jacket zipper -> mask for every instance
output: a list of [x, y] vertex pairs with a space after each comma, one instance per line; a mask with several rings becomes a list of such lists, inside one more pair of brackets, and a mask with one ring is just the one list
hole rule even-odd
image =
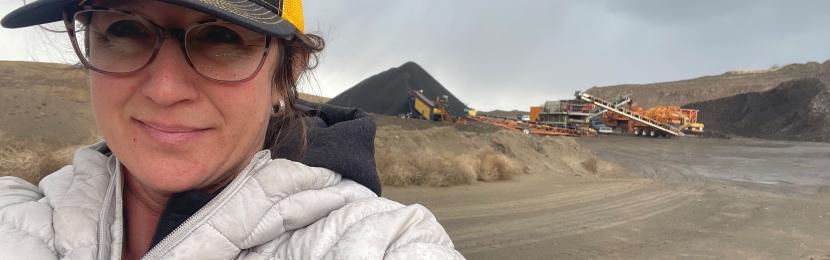
[[112, 198], [114, 197], [116, 185], [120, 171], [112, 169], [113, 165], [112, 160], [115, 159], [114, 165], [119, 165], [120, 164], [114, 156], [108, 159], [107, 168], [111, 176], [104, 199], [101, 212], [99, 213], [98, 242], [98, 248], [97, 259], [102, 260], [109, 259], [112, 252], [110, 252], [110, 227], [111, 223], [108, 220], [110, 211], [114, 210], [112, 203]]
[[215, 198], [210, 201], [193, 215], [175, 229], [151, 249], [142, 259], [146, 260], [159, 259], [192, 232], [194, 231], [194, 227], [201, 225], [213, 214], [215, 210], [221, 206], [246, 183], [252, 175], [251, 173], [256, 171], [266, 164], [270, 158], [270, 150], [264, 150], [257, 153], [246, 168]]

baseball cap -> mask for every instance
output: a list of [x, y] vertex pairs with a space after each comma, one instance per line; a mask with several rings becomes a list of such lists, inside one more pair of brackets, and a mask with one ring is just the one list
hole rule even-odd
[[[304, 33], [304, 21], [301, 0], [157, 0], [185, 7], [202, 12], [264, 34], [284, 38], [292, 38], [297, 32]], [[11, 12], [0, 21], [3, 27], [10, 28], [18, 28], [54, 22], [63, 20], [63, 10], [72, 5], [81, 5], [89, 1], [85, 0], [38, 0], [25, 5]]]

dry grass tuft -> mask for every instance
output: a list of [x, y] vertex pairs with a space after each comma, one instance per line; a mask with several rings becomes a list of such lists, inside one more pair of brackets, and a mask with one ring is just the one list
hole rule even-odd
[[484, 151], [480, 156], [481, 160], [480, 164], [481, 168], [478, 175], [478, 179], [484, 181], [510, 180], [515, 176], [520, 174], [521, 170], [517, 161], [502, 154], [491, 151]]
[[420, 185], [441, 187], [462, 184], [471, 184], [477, 180], [486, 181], [507, 180], [523, 172], [516, 161], [491, 149], [482, 149], [476, 153], [459, 155], [447, 154], [439, 154], [427, 157], [415, 158], [406, 155], [400, 150], [396, 149], [377, 154], [376, 160], [379, 174], [383, 184], [398, 186]]
[[5, 176], [15, 176], [26, 180], [32, 183], [36, 183], [42, 178], [39, 174], [40, 170], [39, 157], [37, 153], [29, 149], [24, 145], [20, 143], [8, 143], [4, 140], [4, 145], [0, 149], [0, 175]]
[[598, 161], [593, 157], [590, 158], [586, 160], [581, 163], [583, 168], [587, 171], [591, 173], [597, 173], [598, 169]]
[[78, 146], [73, 146], [58, 148], [51, 148], [44, 144], [13, 139], [0, 132], [0, 164], [0, 176], [15, 176], [30, 182], [36, 184], [45, 176], [58, 170], [64, 166], [70, 164], [74, 153]]

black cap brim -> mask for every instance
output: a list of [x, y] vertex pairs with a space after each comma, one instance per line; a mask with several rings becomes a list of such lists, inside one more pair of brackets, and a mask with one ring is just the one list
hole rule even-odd
[[[196, 10], [216, 17], [220, 19], [235, 23], [254, 31], [268, 35], [288, 39], [292, 38], [297, 32], [296, 28], [289, 22], [283, 19], [279, 15], [250, 3], [243, 3], [222, 1], [221, 8], [217, 1], [193, 0], [159, 0], [159, 1], [177, 5]], [[66, 6], [78, 2], [78, 0], [39, 0], [23, 6], [6, 15], [0, 22], [5, 28], [19, 28], [61, 21], [63, 17], [63, 11]]]
[[25, 5], [7, 14], [0, 22], [4, 28], [19, 28], [61, 21], [63, 18], [63, 11], [65, 6], [79, 1], [77, 0], [40, 0]]

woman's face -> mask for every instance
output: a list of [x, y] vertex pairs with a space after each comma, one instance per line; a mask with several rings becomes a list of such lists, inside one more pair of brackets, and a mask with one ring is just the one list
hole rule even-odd
[[[209, 187], [235, 174], [245, 166], [253, 154], [261, 149], [272, 104], [272, 73], [276, 65], [278, 44], [273, 41], [265, 63], [257, 75], [250, 81], [229, 84], [212, 81], [201, 76], [189, 66], [177, 40], [168, 38], [164, 41], [156, 59], [143, 69], [127, 76], [113, 76], [90, 71], [92, 104], [97, 124], [108, 145], [131, 175], [147, 188], [162, 192], [178, 192]], [[143, 16], [162, 27], [175, 28], [185, 28], [206, 18], [205, 14], [177, 6], [151, 1], [124, 1], [121, 5], [112, 8], [125, 9]]]

